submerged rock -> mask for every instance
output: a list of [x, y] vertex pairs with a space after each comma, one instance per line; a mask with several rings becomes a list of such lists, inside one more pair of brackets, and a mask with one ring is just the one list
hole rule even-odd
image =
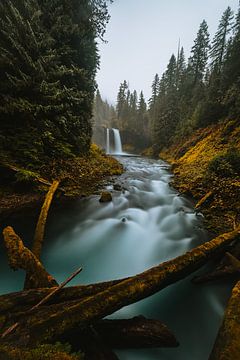
[[112, 201], [112, 196], [110, 192], [106, 191], [105, 191], [101, 193], [101, 198], [100, 196], [99, 202], [108, 202]]
[[113, 187], [113, 189], [117, 191], [121, 191], [122, 190], [122, 186], [119, 184], [114, 184]]

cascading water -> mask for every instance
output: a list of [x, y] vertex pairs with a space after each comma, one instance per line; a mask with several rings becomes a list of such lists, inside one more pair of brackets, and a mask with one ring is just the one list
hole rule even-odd
[[[111, 129], [107, 128], [106, 135], [106, 153], [109, 154], [116, 155], [120, 155], [124, 154], [122, 150], [122, 145], [120, 133], [118, 129], [113, 128]], [[110, 139], [110, 130], [112, 130], [113, 136], [113, 144], [112, 148], [113, 150], [111, 152]]]
[[113, 129], [114, 141], [115, 146], [114, 153], [117, 154], [122, 154], [122, 145], [121, 140], [120, 133], [118, 129], [113, 128], [112, 131]]
[[[42, 260], [47, 269], [60, 283], [79, 266], [83, 266], [83, 271], [79, 279], [72, 280], [71, 285], [80, 283], [84, 284], [120, 278], [134, 275], [160, 263], [181, 254], [206, 240], [205, 234], [201, 227], [201, 222], [188, 201], [178, 195], [169, 185], [171, 177], [165, 162], [141, 158], [121, 157], [120, 159], [126, 170], [119, 180], [123, 182], [125, 190], [121, 192], [113, 191], [113, 202], [100, 204], [97, 196], [78, 200], [65, 209], [54, 210], [54, 218], [50, 218]], [[191, 276], [161, 291], [157, 294], [132, 305], [125, 307], [110, 317], [115, 318], [128, 318], [141, 314], [149, 318], [159, 319], [166, 323], [175, 334], [180, 344], [180, 348], [170, 349], [124, 350], [118, 351], [119, 360], [206, 360], [211, 350], [220, 323], [230, 290], [226, 285], [197, 286], [190, 283]], [[22, 288], [21, 281], [16, 287], [16, 277], [6, 270], [3, 277], [5, 283], [1, 283], [1, 293]], [[1, 264], [5, 263], [4, 268], [8, 270], [7, 259], [3, 260], [0, 252]]]
[[110, 154], [110, 139], [109, 128], [107, 128], [106, 133], [106, 153], [109, 154]]

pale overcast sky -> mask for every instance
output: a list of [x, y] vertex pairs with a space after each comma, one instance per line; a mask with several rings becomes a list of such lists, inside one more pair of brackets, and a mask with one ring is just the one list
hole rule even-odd
[[156, 73], [162, 74], [166, 67], [172, 52], [177, 53], [178, 39], [181, 38], [181, 45], [184, 47], [186, 56], [188, 57], [201, 21], [206, 19], [211, 37], [216, 33], [219, 20], [224, 10], [229, 6], [236, 12], [239, 0], [195, 0], [114, 0], [114, 2], [109, 8], [111, 18], [107, 28], [105, 39], [109, 42], [99, 44], [101, 63], [97, 76], [97, 80], [102, 97], [107, 99], [111, 102], [115, 103], [120, 82], [127, 79], [131, 90], [135, 89], [139, 92], [142, 89], [147, 100], [151, 95], [151, 85], [153, 78]]

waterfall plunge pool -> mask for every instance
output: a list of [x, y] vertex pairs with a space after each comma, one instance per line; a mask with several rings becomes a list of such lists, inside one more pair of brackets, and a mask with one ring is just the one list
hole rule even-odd
[[[97, 195], [88, 198], [76, 201], [62, 209], [58, 209], [50, 215], [42, 259], [47, 269], [60, 282], [79, 266], [83, 266], [83, 271], [80, 276], [72, 281], [71, 285], [92, 283], [134, 275], [162, 262], [182, 254], [188, 250], [207, 240], [207, 236], [201, 224], [201, 219], [195, 213], [191, 203], [182, 197], [168, 185], [171, 177], [167, 164], [160, 160], [154, 160], [137, 157], [122, 157], [118, 159], [123, 163], [126, 171], [119, 179], [127, 190], [121, 192], [113, 191], [113, 202], [104, 204], [99, 203]], [[117, 351], [120, 360], [207, 360], [212, 347], [223, 315], [225, 305], [230, 294], [230, 286], [220, 284], [202, 285], [192, 285], [190, 281], [191, 276], [161, 291], [155, 295], [124, 308], [109, 317], [114, 318], [127, 318], [142, 314], [146, 317], [160, 319], [173, 331], [180, 344], [179, 348], [169, 349], [125, 350]], [[0, 289], [1, 293], [19, 290], [23, 287], [23, 275], [18, 271], [16, 276], [9, 269], [5, 258], [1, 262], [3, 266], [2, 270], [4, 274]]]

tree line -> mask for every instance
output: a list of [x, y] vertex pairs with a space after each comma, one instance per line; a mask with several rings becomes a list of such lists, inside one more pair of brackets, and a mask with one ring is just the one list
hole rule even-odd
[[184, 48], [179, 46], [177, 55], [172, 54], [165, 72], [160, 76], [155, 74], [152, 84], [152, 93], [147, 105], [142, 92], [138, 95], [136, 91], [131, 92], [126, 80], [120, 84], [117, 100], [115, 119], [115, 125], [129, 134], [127, 140], [137, 143], [137, 147], [143, 147], [148, 143], [152, 145], [156, 154], [180, 139], [189, 135], [195, 129], [208, 126], [228, 117], [240, 118], [240, 6], [235, 16], [230, 6], [225, 10], [220, 20], [217, 31], [211, 42], [207, 23], [204, 19], [201, 23], [188, 59], [185, 58]]
[[92, 106], [96, 87], [95, 80], [96, 70], [99, 64], [99, 55], [97, 51], [97, 38], [102, 38], [105, 31], [105, 26], [109, 19], [107, 7], [107, 1], [101, 0], [1, 0], [0, 7], [0, 146], [1, 154], [14, 159], [23, 164], [35, 167], [47, 162], [49, 158], [66, 158], [88, 152], [92, 133]]
[[203, 20], [200, 26], [192, 47], [190, 56], [186, 62], [183, 47], [178, 51], [177, 57], [173, 54], [170, 59], [166, 70], [160, 79], [156, 74], [152, 84], [152, 95], [149, 104], [149, 112], [153, 142], [156, 152], [170, 145], [179, 139], [188, 135], [195, 129], [207, 126], [211, 124], [216, 123], [227, 117], [239, 118], [240, 112], [240, 14], [240, 8], [235, 16], [229, 6], [224, 12], [220, 20], [217, 31], [211, 43], [207, 22]]

